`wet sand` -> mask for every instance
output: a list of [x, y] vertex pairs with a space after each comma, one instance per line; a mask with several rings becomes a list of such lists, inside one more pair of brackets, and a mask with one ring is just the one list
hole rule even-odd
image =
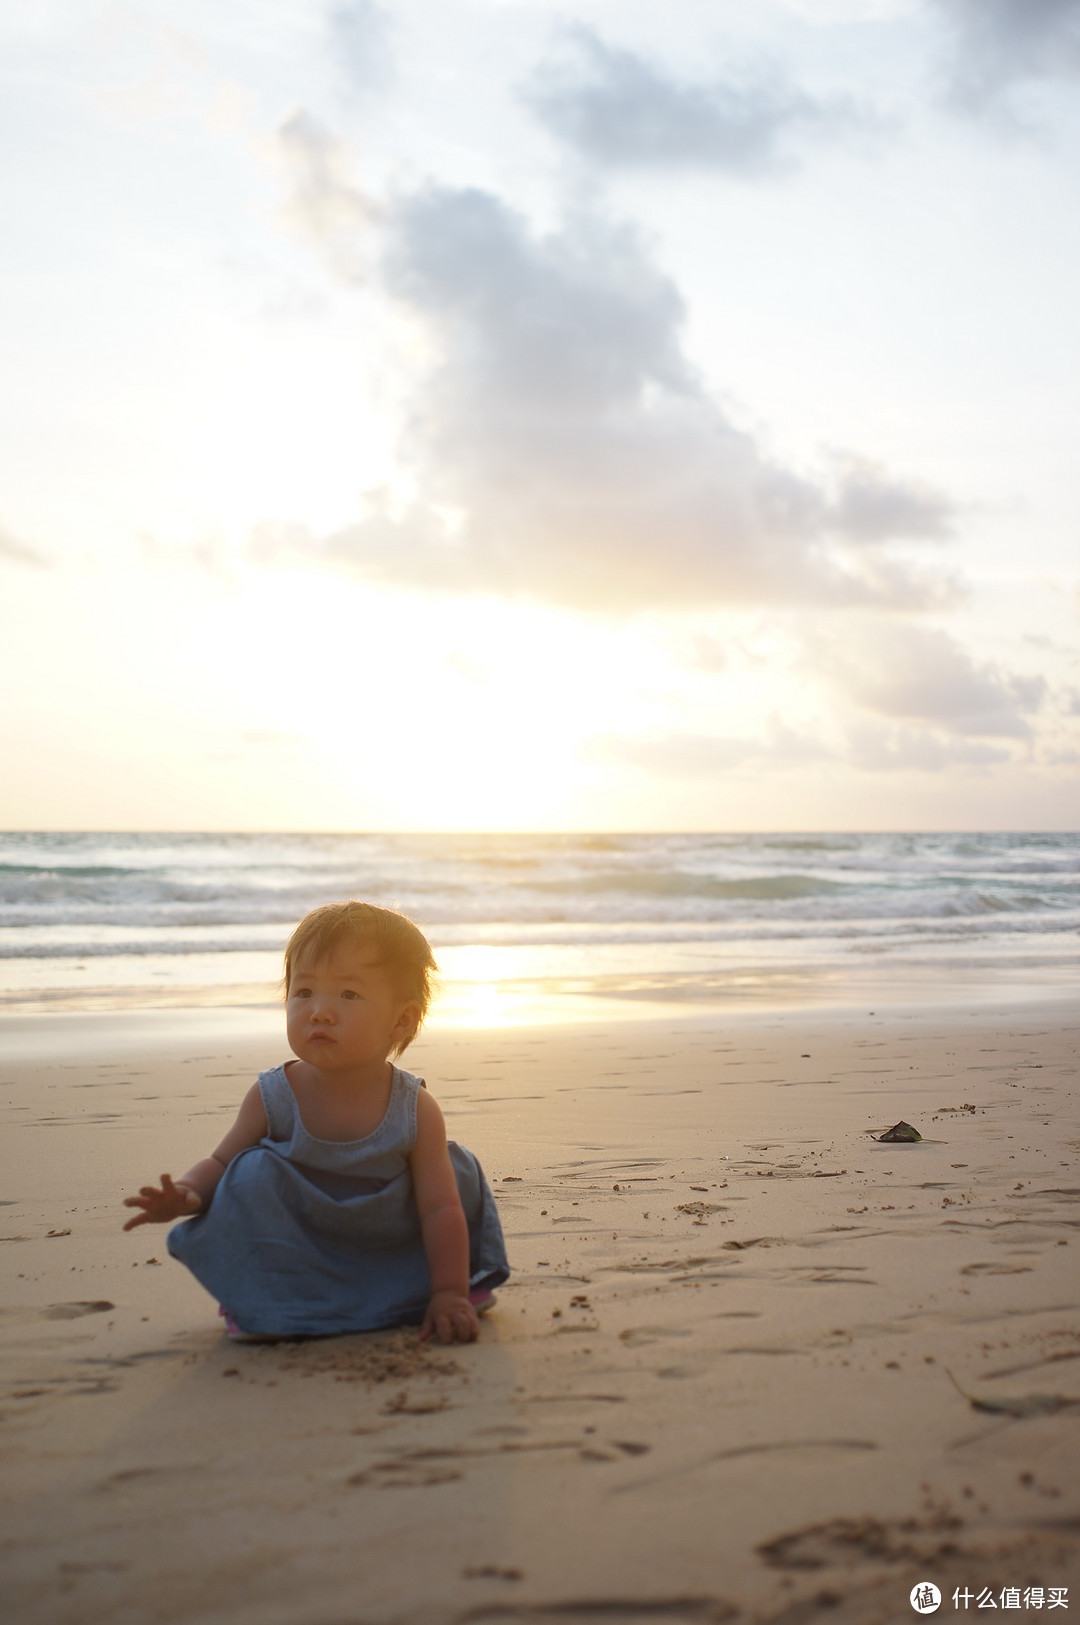
[[[412, 1331], [270, 1347], [228, 1344], [211, 1300], [166, 1254], [162, 1227], [122, 1234], [122, 1196], [165, 1169], [177, 1173], [216, 1143], [255, 1071], [285, 1057], [276, 1016], [226, 1011], [9, 1020], [4, 1025], [0, 1332], [4, 1526], [1, 1581], [10, 1617], [21, 1624], [318, 1625], [540, 1621], [911, 1620], [910, 1586], [930, 1579], [947, 1595], [938, 1617], [954, 1616], [953, 1588], [1068, 1587], [1080, 1607], [1080, 1402], [1080, 1361], [1080, 1135], [1074, 1079], [1079, 1021], [1072, 1007], [1031, 1004], [946, 1010], [775, 1011], [498, 1031], [432, 1030], [405, 1056], [442, 1101], [452, 1133], [478, 1153], [498, 1193], [514, 1272], [475, 1347], [421, 1350]], [[877, 1145], [869, 1136], [903, 1117], [928, 1137], [921, 1145]], [[1019, 1416], [1000, 1406], [1048, 1395]]]

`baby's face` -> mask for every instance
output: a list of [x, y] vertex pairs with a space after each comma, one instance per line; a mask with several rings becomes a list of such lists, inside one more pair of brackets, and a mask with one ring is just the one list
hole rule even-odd
[[320, 1071], [341, 1074], [352, 1070], [378, 1072], [399, 1040], [413, 1035], [420, 1013], [416, 1002], [404, 1000], [387, 969], [375, 963], [363, 947], [343, 945], [328, 956], [315, 962], [304, 960], [295, 965], [286, 1000], [287, 1033], [291, 1048], [298, 1057]]

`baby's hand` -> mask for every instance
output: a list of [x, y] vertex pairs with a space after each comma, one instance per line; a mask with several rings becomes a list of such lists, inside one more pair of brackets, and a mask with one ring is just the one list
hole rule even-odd
[[161, 1177], [161, 1188], [151, 1187], [142, 1187], [138, 1196], [125, 1199], [124, 1205], [142, 1210], [122, 1227], [128, 1231], [142, 1224], [170, 1222], [178, 1218], [191, 1216], [202, 1208], [202, 1202], [198, 1194], [184, 1186], [175, 1186], [170, 1175], [164, 1173]]
[[450, 1290], [433, 1293], [420, 1332], [420, 1340], [425, 1341], [432, 1338], [443, 1345], [457, 1341], [471, 1342], [479, 1336], [479, 1324], [477, 1316], [466, 1295]]

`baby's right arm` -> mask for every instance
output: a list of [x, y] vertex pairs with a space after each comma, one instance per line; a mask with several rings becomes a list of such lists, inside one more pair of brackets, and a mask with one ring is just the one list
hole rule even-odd
[[161, 1187], [142, 1187], [138, 1196], [125, 1199], [124, 1205], [141, 1210], [123, 1226], [125, 1232], [145, 1223], [164, 1223], [205, 1211], [228, 1164], [243, 1150], [258, 1143], [268, 1133], [268, 1125], [260, 1091], [256, 1083], [245, 1097], [233, 1126], [211, 1156], [199, 1161], [175, 1183], [168, 1174], [161, 1175]]

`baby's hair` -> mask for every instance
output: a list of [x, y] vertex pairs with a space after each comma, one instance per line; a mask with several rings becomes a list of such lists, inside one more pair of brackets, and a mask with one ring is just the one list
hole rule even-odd
[[429, 943], [417, 926], [401, 913], [364, 902], [353, 900], [315, 908], [300, 921], [286, 946], [283, 985], [287, 997], [295, 966], [302, 955], [317, 963], [345, 944], [370, 950], [374, 964], [387, 970], [394, 978], [405, 998], [419, 1004], [420, 1016], [413, 1034], [398, 1044], [391, 1053], [399, 1056], [420, 1030], [432, 996], [432, 976], [438, 969]]

